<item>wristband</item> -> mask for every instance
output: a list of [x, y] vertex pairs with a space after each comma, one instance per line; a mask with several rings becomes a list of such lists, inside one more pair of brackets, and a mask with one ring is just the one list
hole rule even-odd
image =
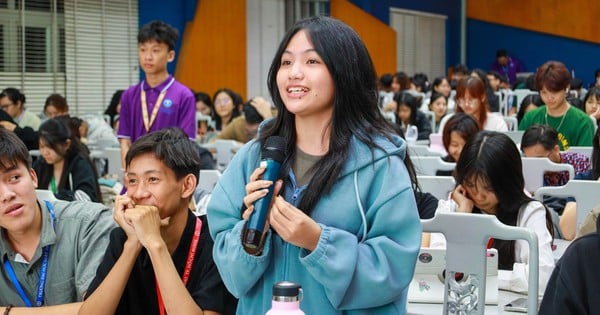
[[11, 304], [6, 307], [4, 312], [3, 315], [8, 315], [11, 309], [14, 305]]

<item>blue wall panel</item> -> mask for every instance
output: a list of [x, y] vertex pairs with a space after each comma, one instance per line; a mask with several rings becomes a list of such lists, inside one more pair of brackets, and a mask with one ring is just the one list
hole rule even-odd
[[469, 19], [467, 25], [467, 65], [471, 68], [481, 68], [488, 71], [495, 58], [496, 49], [503, 48], [508, 50], [510, 54], [521, 60], [528, 72], [535, 72], [536, 68], [549, 60], [555, 60], [563, 62], [569, 70], [575, 70], [575, 76], [583, 80], [585, 86], [594, 82], [594, 70], [600, 67], [600, 45], [587, 42], [560, 37], [476, 20]]
[[[173, 74], [176, 67], [177, 54], [181, 45], [181, 38], [184, 32], [186, 23], [193, 20], [195, 12], [196, 6], [199, 0], [176, 0], [172, 1], [156, 0], [141, 0], [139, 3], [139, 25], [140, 27], [149, 22], [156, 20], [161, 20], [173, 26], [178, 29], [180, 36], [175, 48], [176, 54], [175, 60], [168, 65], [168, 69], [169, 73]], [[140, 76], [144, 75], [141, 71]]]

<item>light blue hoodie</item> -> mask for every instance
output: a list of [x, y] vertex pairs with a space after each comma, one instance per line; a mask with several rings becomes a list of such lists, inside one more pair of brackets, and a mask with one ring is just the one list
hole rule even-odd
[[[286, 280], [300, 283], [305, 294], [300, 308], [308, 315], [321, 314], [405, 314], [407, 289], [413, 275], [421, 237], [421, 225], [408, 173], [403, 161], [406, 143], [398, 137], [393, 143], [382, 137], [377, 137], [375, 142], [386, 150], [375, 149], [374, 154], [368, 146], [353, 137], [349, 149], [349, 156], [337, 182], [328, 194], [324, 194], [311, 212], [311, 217], [323, 227], [316, 250], [311, 252], [283, 241], [276, 233], [268, 232], [262, 256], [251, 256], [242, 249], [241, 236], [245, 221], [240, 218], [246, 186], [252, 172], [258, 167], [260, 156], [260, 145], [253, 140], [237, 153], [214, 190], [207, 211], [211, 234], [214, 240], [214, 259], [226, 286], [239, 300], [237, 314], [262, 315], [271, 307], [272, 285], [276, 282]], [[285, 200], [297, 206], [307, 186], [297, 187], [293, 174], [285, 184]], [[358, 197], [363, 206], [364, 218], [358, 203]]]

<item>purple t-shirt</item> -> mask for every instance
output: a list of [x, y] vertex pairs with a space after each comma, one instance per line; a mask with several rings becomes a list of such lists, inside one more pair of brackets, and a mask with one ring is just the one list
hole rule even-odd
[[512, 57], [508, 57], [508, 61], [506, 66], [500, 65], [496, 60], [491, 66], [491, 70], [496, 72], [507, 77], [509, 84], [513, 85], [516, 81], [518, 71], [519, 72], [524, 72], [524, 68], [520, 61]]
[[[149, 86], [147, 82], [143, 82], [143, 87], [146, 94], [148, 115], [148, 119], [151, 119], [153, 109], [162, 90], [168, 86], [167, 92], [158, 111], [155, 121], [150, 127], [150, 131], [154, 131], [174, 126], [179, 127], [193, 140], [196, 136], [196, 117], [195, 98], [191, 91], [186, 87], [169, 76], [165, 81], [153, 88]], [[132, 143], [141, 136], [147, 133], [143, 121], [141, 101], [141, 94], [142, 82], [128, 88], [121, 96], [121, 109], [119, 115], [119, 126], [117, 137], [121, 139], [130, 139]]]

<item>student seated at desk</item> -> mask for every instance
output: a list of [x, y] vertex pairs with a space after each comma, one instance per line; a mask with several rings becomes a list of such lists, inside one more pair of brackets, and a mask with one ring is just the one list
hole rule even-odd
[[[512, 226], [524, 227], [535, 232], [538, 238], [539, 246], [539, 292], [543, 292], [554, 266], [554, 259], [552, 251], [552, 223], [550, 214], [543, 204], [527, 195], [524, 189], [524, 181], [520, 154], [513, 141], [507, 136], [499, 132], [482, 131], [469, 140], [463, 150], [456, 166], [456, 189], [452, 192], [450, 201], [440, 200], [437, 211], [454, 211], [495, 215], [502, 223]], [[510, 241], [491, 239], [489, 245], [499, 251], [499, 288], [517, 292], [528, 292], [528, 267], [529, 247], [525, 240]], [[431, 234], [431, 247], [445, 247], [445, 240], [440, 233]]]
[[[561, 152], [559, 148], [559, 133], [552, 127], [545, 125], [536, 124], [531, 126], [524, 132], [521, 142], [521, 146], [524, 156], [529, 157], [546, 157], [551, 161], [558, 164], [563, 163], [572, 165], [575, 172], [575, 179], [579, 179], [585, 176], [590, 170], [590, 161], [588, 157], [580, 153], [574, 152]], [[552, 213], [555, 227], [555, 236], [562, 239], [571, 240], [575, 237], [576, 206], [573, 198], [546, 197], [543, 201], [546, 206], [554, 211]], [[560, 172], [546, 172], [543, 174], [544, 182], [544, 186], [561, 186], [566, 184], [570, 180], [568, 171], [562, 171]]]

